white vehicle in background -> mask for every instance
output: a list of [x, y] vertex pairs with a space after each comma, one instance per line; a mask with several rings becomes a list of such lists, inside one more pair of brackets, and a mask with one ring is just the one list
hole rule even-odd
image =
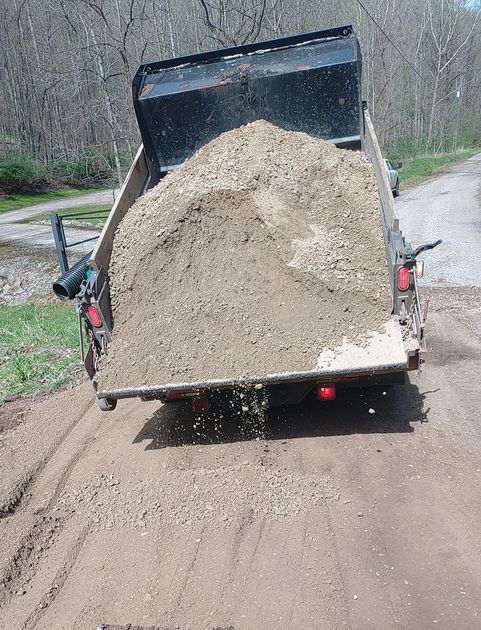
[[388, 159], [384, 159], [384, 163], [388, 177], [389, 183], [394, 197], [398, 197], [400, 193], [400, 187], [398, 169], [402, 168], [402, 163], [399, 163], [395, 168], [392, 164]]

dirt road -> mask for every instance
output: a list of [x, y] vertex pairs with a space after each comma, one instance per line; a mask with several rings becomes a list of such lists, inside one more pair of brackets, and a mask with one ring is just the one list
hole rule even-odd
[[[378, 630], [473, 629], [481, 627], [481, 437], [479, 400], [481, 385], [480, 290], [464, 286], [438, 286], [425, 288], [433, 303], [428, 336], [430, 349], [425, 370], [406, 387], [396, 386], [383, 391], [350, 392], [323, 406], [314, 401], [270, 414], [263, 427], [240, 426], [236, 417], [210, 418], [197, 427], [185, 406], [126, 401], [109, 415], [97, 411], [87, 384], [24, 408], [17, 402], [1, 409], [5, 430], [0, 433], [0, 624], [1, 630], [94, 630], [103, 624], [190, 629], [327, 629]], [[405, 232], [410, 227], [403, 211]]]

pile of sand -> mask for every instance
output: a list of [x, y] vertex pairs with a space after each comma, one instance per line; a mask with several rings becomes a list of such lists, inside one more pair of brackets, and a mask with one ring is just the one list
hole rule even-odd
[[108, 356], [101, 362], [99, 390], [130, 387], [315, 369], [320, 348], [337, 346], [344, 337], [361, 342], [369, 331], [376, 330], [390, 317], [391, 302], [376, 184], [371, 167], [362, 153], [340, 149], [302, 133], [284, 131], [262, 120], [220, 135], [138, 200], [123, 219], [115, 235], [109, 273], [114, 322], [113, 339]]

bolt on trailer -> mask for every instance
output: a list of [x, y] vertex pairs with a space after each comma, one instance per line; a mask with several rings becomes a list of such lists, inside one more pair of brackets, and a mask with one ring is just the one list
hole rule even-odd
[[[206, 410], [210, 395], [222, 396], [236, 388], [262, 388], [271, 405], [298, 402], [314, 389], [320, 400], [332, 400], [337, 388], [403, 381], [407, 371], [418, 369], [424, 348], [424, 325], [427, 314], [427, 302], [421, 303], [417, 280], [423, 269], [416, 259], [420, 253], [437, 245], [440, 241], [413, 249], [401, 233], [377, 138], [366, 105], [361, 98], [361, 77], [362, 59], [358, 40], [350, 25], [310, 33], [141, 65], [133, 79], [133, 100], [142, 142], [117, 199], [93, 251], [61, 275], [53, 287], [58, 297], [75, 300], [83, 346], [88, 346], [82, 361], [95, 389], [98, 405], [105, 410], [113, 409], [119, 399], [137, 397], [146, 400], [158, 399], [167, 402], [190, 397], [196, 411]], [[377, 184], [392, 301], [392, 308], [385, 334], [378, 334], [363, 347], [347, 344], [335, 353], [326, 349], [319, 349], [316, 368], [309, 371], [254, 375], [247, 379], [233, 379], [227, 373], [225, 379], [172, 383], [152, 383], [145, 386], [98, 391], [96, 380], [99, 358], [108, 353], [114, 324], [110, 307], [109, 266], [115, 230], [134, 202], [198, 149], [220, 134], [258, 119], [263, 119], [287, 130], [305, 132], [347, 150], [363, 151], [372, 165]]]

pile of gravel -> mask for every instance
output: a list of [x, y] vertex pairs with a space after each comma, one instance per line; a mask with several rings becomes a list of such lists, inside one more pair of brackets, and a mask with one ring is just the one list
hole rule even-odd
[[370, 331], [378, 330], [390, 316], [391, 302], [376, 182], [370, 165], [362, 153], [341, 149], [303, 133], [285, 131], [265, 121], [258, 121], [218, 136], [136, 202], [121, 223], [115, 235], [109, 273], [114, 323], [113, 340], [109, 354], [102, 362], [99, 377], [100, 390], [221, 378], [255, 377], [263, 374], [314, 369], [320, 349], [337, 347], [344, 337], [361, 342]]

